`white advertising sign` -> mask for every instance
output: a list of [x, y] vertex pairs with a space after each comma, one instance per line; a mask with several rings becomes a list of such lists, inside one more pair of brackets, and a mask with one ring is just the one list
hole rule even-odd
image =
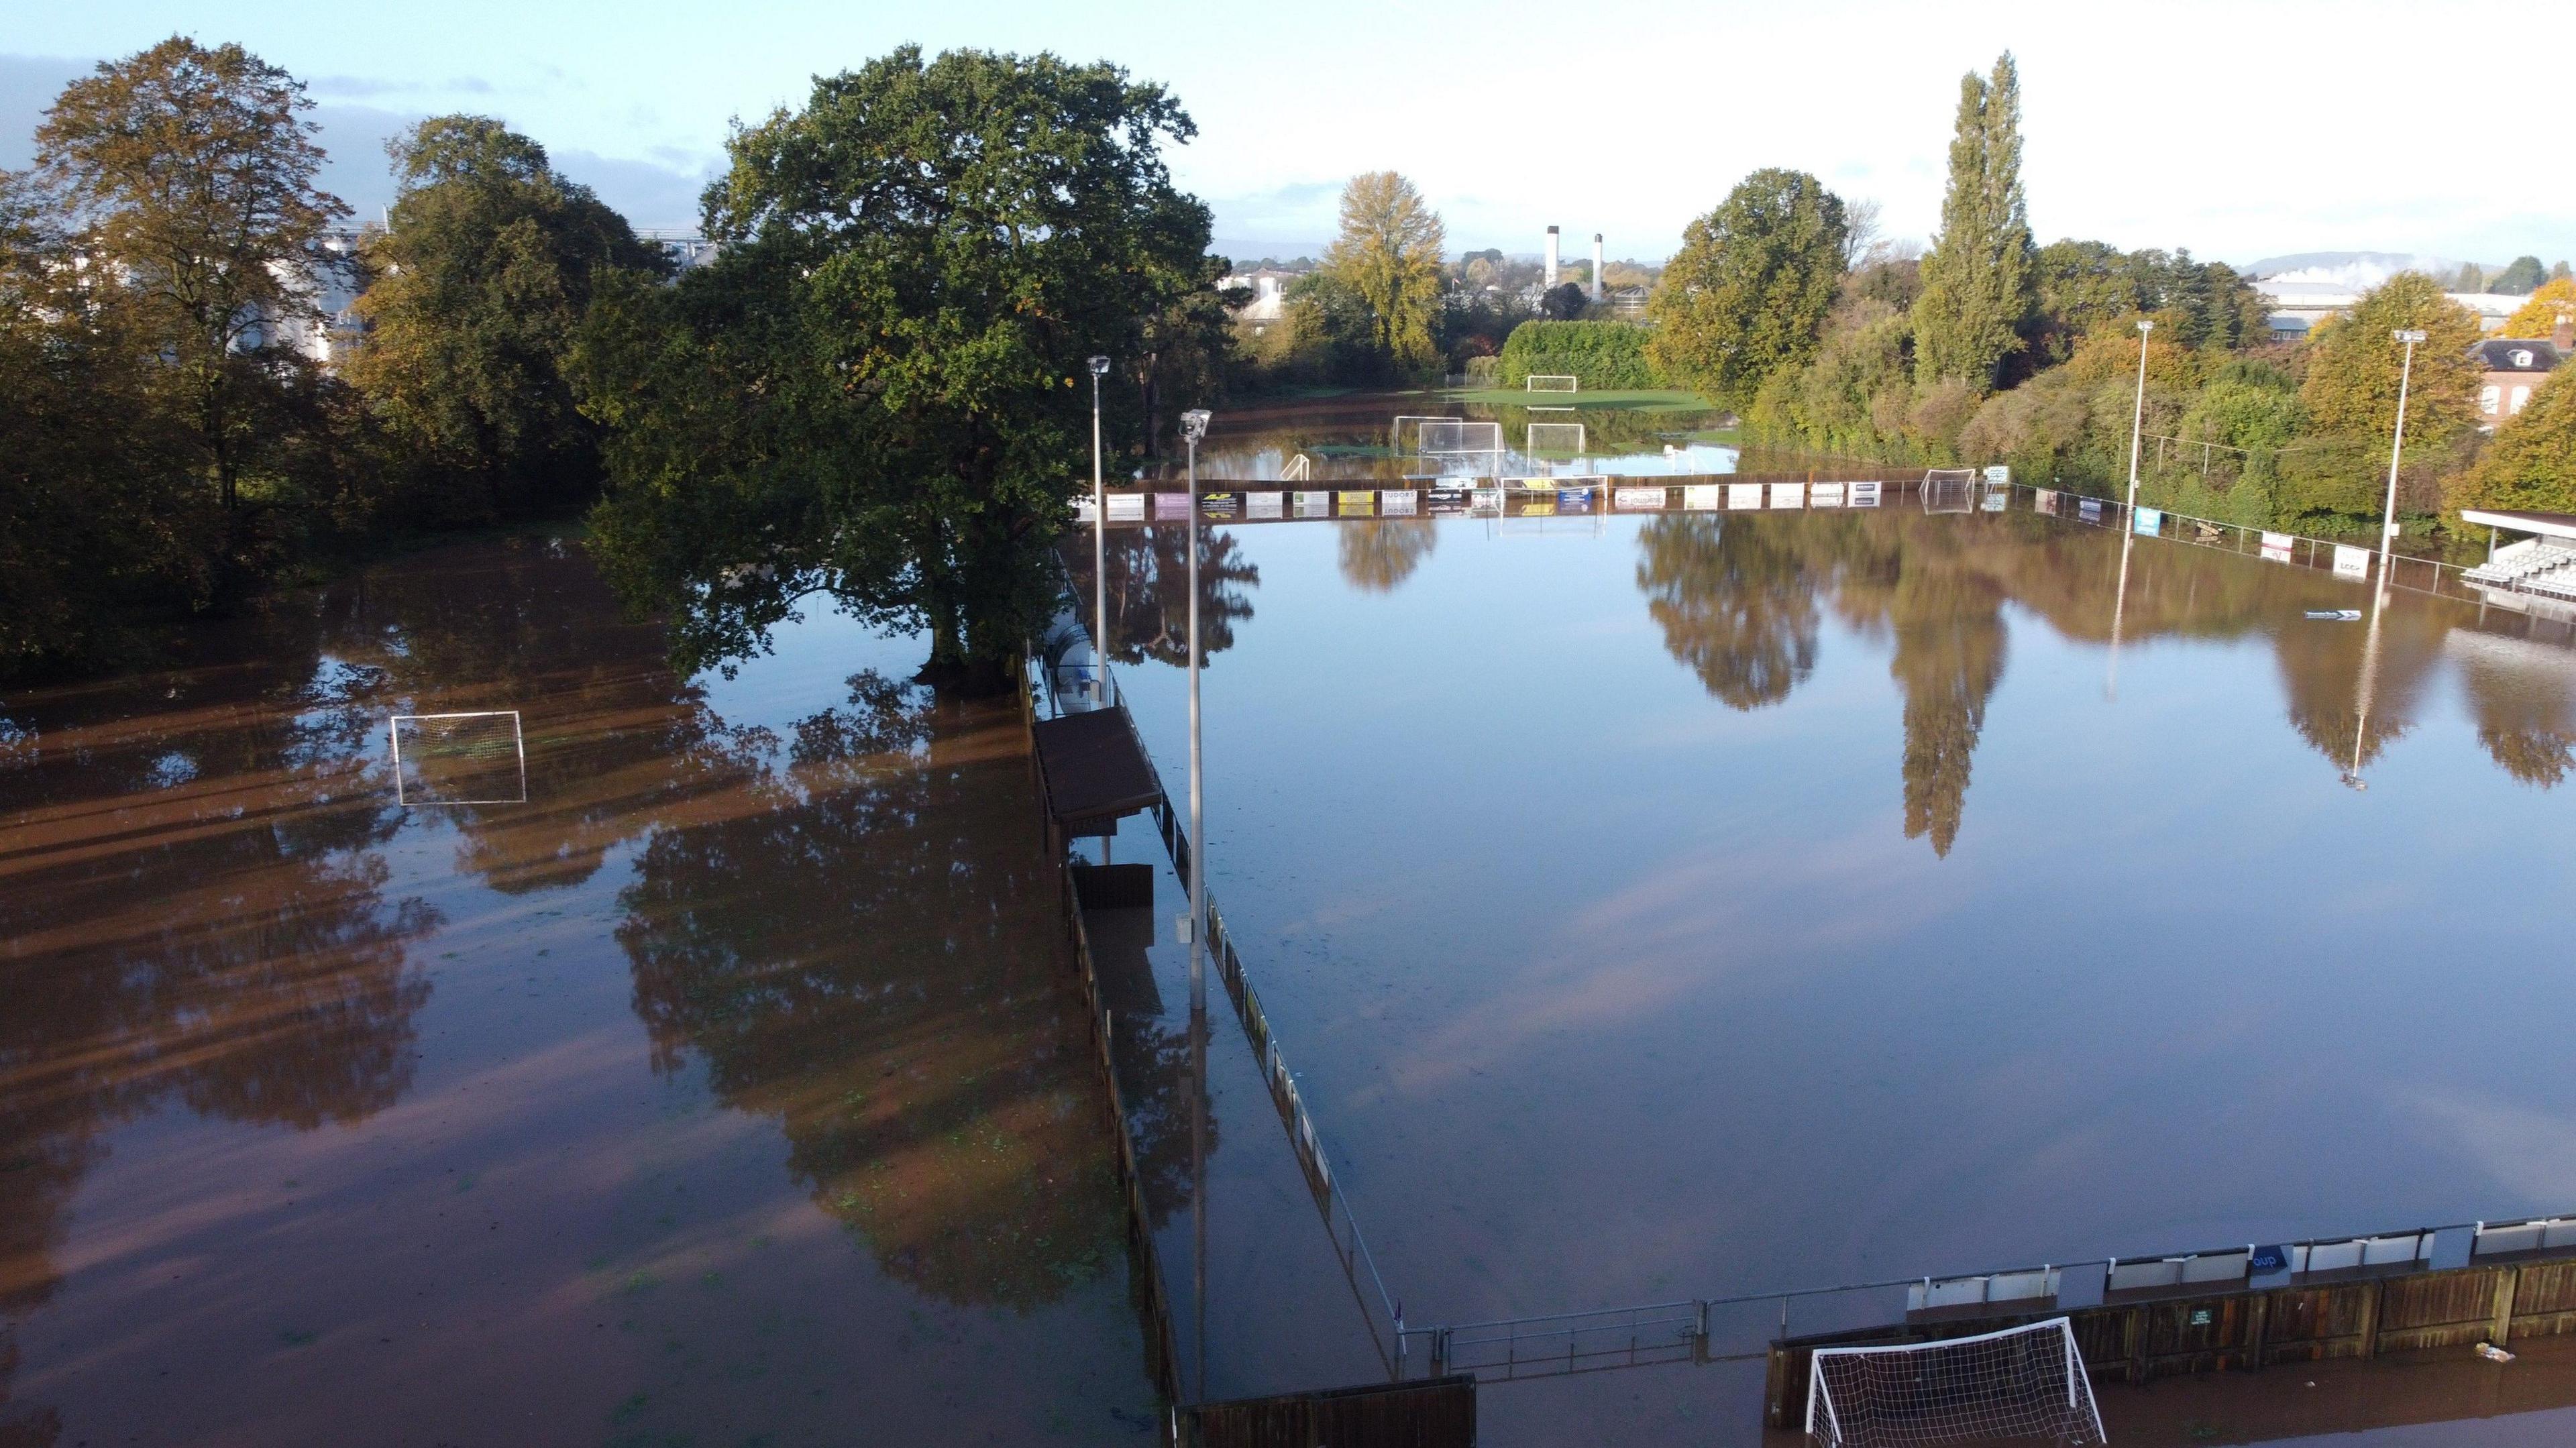
[[1331, 494], [1327, 491], [1301, 491], [1294, 493], [1294, 504], [1295, 516], [1303, 518], [1329, 517], [1331, 509]]
[[2365, 577], [2369, 576], [2372, 553], [2367, 549], [2345, 545], [2336, 545], [2332, 567], [2335, 575], [2351, 577]]
[[1110, 521], [1141, 521], [1146, 515], [1146, 497], [1143, 493], [1113, 493], [1108, 496], [1108, 513]]
[[1418, 509], [1418, 493], [1409, 490], [1383, 490], [1380, 495], [1382, 513], [1387, 516], [1415, 516]]
[[1776, 509], [1793, 509], [1806, 507], [1806, 485], [1802, 483], [1776, 483], [1771, 485], [1770, 506]]
[[2265, 560], [2286, 563], [2292, 561], [2293, 535], [2267, 531], [2261, 534], [2261, 555]]
[[1810, 489], [1812, 507], [1823, 508], [1837, 508], [1843, 506], [1845, 490], [1844, 484], [1838, 483], [1814, 483]]
[[1190, 515], [1190, 496], [1186, 493], [1155, 493], [1154, 497], [1154, 515], [1157, 520], [1171, 519], [1186, 520]]
[[1848, 506], [1855, 508], [1875, 508], [1880, 506], [1882, 486], [1880, 481], [1851, 482], [1848, 486]]
[[1710, 484], [1684, 485], [1682, 507], [1687, 510], [1715, 510], [1721, 506], [1722, 485]]
[[1624, 510], [1662, 510], [1666, 504], [1666, 489], [1661, 486], [1621, 486], [1614, 490], [1614, 507]]
[[1250, 492], [1246, 494], [1247, 517], [1255, 519], [1278, 519], [1284, 516], [1284, 493], [1275, 491], [1263, 492]]
[[1758, 483], [1727, 483], [1727, 506], [1731, 509], [1759, 509], [1764, 505], [1763, 485]]

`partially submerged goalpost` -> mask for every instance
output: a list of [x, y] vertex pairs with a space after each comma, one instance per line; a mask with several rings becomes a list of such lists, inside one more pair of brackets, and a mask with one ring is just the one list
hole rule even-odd
[[1579, 454], [1584, 451], [1586, 442], [1585, 424], [1578, 422], [1533, 422], [1525, 426], [1525, 451], [1530, 454], [1553, 453]]
[[1529, 392], [1552, 392], [1575, 393], [1579, 391], [1579, 378], [1573, 375], [1553, 374], [1530, 374], [1525, 377], [1525, 390]]
[[1978, 1335], [1907, 1345], [1815, 1349], [1812, 1360], [1804, 1431], [1825, 1448], [1879, 1448], [1884, 1445], [1934, 1445], [2026, 1436], [2072, 1446], [2108, 1442], [2069, 1319], [2061, 1318]]
[[1976, 469], [1933, 469], [1926, 472], [1921, 485], [1922, 510], [1927, 513], [1964, 513], [1976, 510], [1975, 484], [1980, 475]]

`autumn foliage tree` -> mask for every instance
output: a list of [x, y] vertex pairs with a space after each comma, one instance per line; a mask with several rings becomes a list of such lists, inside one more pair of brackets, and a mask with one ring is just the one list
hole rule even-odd
[[1682, 248], [1669, 264], [1648, 305], [1656, 326], [1649, 348], [1662, 372], [1723, 404], [1745, 411], [1771, 375], [1814, 359], [1842, 277], [1849, 232], [1843, 201], [1806, 172], [1775, 168], [1755, 171], [1736, 186], [1717, 208], [1688, 224]]
[[1345, 187], [1340, 200], [1340, 234], [1325, 258], [1325, 268], [1367, 306], [1375, 343], [1401, 374], [1429, 368], [1439, 359], [1435, 336], [1446, 285], [1442, 265], [1445, 234], [1442, 222], [1411, 182], [1393, 170], [1355, 175]]

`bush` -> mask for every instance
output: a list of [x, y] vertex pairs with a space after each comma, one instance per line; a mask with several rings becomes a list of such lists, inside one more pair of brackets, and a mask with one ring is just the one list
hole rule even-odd
[[1646, 330], [1628, 323], [1601, 321], [1528, 321], [1515, 328], [1500, 353], [1500, 385], [1508, 390], [1522, 387], [1530, 375], [1573, 375], [1582, 389], [1591, 391], [1649, 389], [1666, 385], [1646, 356]]

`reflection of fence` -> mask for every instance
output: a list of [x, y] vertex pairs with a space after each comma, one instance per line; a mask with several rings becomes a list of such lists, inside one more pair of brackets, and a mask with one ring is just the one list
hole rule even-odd
[[[1388, 1291], [1370, 1253], [1357, 1220], [1324, 1153], [1315, 1123], [1251, 985], [1212, 894], [1207, 900], [1206, 943], [1288, 1134], [1316, 1207], [1323, 1218], [1378, 1349], [1392, 1376], [1403, 1377], [1407, 1335], [1400, 1305]], [[1166, 793], [1154, 812], [1175, 872], [1188, 880], [1191, 841]]]
[[[2136, 533], [2247, 555], [2304, 568], [2366, 578], [2377, 571], [2377, 548], [2336, 542], [2141, 507], [2132, 519], [2124, 502], [2014, 484], [2015, 492], [2029, 491], [2034, 510], [2073, 521], [2116, 528], [2126, 526]], [[2462, 577], [2468, 569], [2434, 559], [2391, 552], [2387, 580], [2389, 587], [2476, 603], [2487, 597]], [[2367, 560], [2360, 575], [2353, 574], [2355, 558]]]

